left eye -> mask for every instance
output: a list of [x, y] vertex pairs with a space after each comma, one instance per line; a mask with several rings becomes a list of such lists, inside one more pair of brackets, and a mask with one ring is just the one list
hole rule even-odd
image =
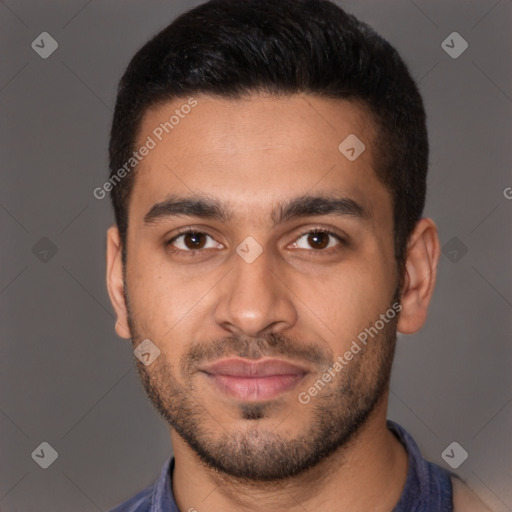
[[341, 238], [337, 235], [333, 233], [325, 231], [312, 231], [303, 235], [302, 235], [296, 240], [294, 244], [297, 248], [304, 249], [309, 249], [322, 250], [330, 248], [335, 246], [341, 242]]

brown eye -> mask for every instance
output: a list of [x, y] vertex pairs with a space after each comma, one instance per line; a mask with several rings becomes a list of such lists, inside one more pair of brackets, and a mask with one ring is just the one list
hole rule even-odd
[[202, 233], [197, 233], [188, 233], [183, 235], [184, 244], [187, 248], [192, 250], [197, 249], [201, 249], [205, 247], [206, 241], [206, 236]]
[[329, 242], [330, 234], [323, 232], [313, 232], [308, 235], [307, 240], [311, 247], [315, 249], [323, 249], [328, 246]]
[[295, 248], [311, 250], [321, 252], [325, 249], [329, 249], [334, 248], [338, 245], [343, 244], [343, 239], [338, 235], [330, 231], [320, 230], [313, 230], [303, 234], [297, 238], [294, 244]]
[[188, 231], [180, 234], [168, 241], [166, 245], [170, 246], [179, 251], [193, 253], [196, 251], [200, 251], [204, 249], [215, 249], [213, 248], [221, 249], [222, 245], [218, 243], [209, 235], [202, 232]]

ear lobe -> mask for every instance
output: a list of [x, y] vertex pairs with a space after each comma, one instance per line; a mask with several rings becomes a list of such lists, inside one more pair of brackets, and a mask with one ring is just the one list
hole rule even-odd
[[131, 338], [131, 335], [127, 327], [124, 323], [120, 323], [117, 319], [115, 326], [115, 330], [118, 336], [122, 338], [129, 339]]
[[436, 279], [436, 271], [440, 255], [440, 245], [435, 224], [431, 219], [424, 218], [419, 221], [409, 239], [405, 269], [404, 284], [402, 288], [401, 302], [402, 308], [397, 328], [400, 333], [411, 334], [417, 332], [425, 323], [429, 304], [434, 290]]
[[131, 338], [131, 335], [128, 323], [128, 317], [124, 290], [122, 256], [122, 248], [119, 233], [117, 226], [111, 226], [107, 232], [107, 252], [106, 257], [107, 261], [106, 276], [106, 282], [109, 296], [117, 317], [115, 328], [117, 334], [121, 337], [127, 339]]

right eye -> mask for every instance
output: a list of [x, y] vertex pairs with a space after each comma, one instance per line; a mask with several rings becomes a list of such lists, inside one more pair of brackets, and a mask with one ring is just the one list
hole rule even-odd
[[179, 234], [171, 239], [165, 244], [173, 247], [172, 251], [195, 252], [205, 249], [220, 248], [224, 247], [207, 234], [199, 231], [188, 230]]

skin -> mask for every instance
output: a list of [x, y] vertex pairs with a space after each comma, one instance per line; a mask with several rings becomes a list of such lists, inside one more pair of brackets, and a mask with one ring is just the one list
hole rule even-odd
[[[177, 423], [170, 431], [176, 463], [173, 475], [173, 491], [180, 510], [236, 511], [268, 510], [391, 511], [402, 494], [407, 470], [407, 452], [386, 427], [388, 382], [378, 382], [386, 357], [392, 358], [396, 332], [415, 333], [424, 324], [435, 281], [440, 249], [435, 225], [431, 219], [420, 219], [410, 237], [400, 300], [402, 308], [399, 317], [386, 326], [309, 405], [299, 403], [297, 394], [311, 387], [334, 360], [349, 349], [353, 340], [391, 307], [400, 278], [393, 252], [392, 197], [374, 172], [376, 154], [371, 150], [375, 134], [371, 118], [355, 103], [303, 95], [276, 97], [254, 94], [238, 101], [196, 95], [198, 105], [139, 164], [130, 203], [125, 282], [118, 229], [112, 225], [107, 234], [107, 286], [117, 316], [116, 333], [137, 345], [147, 337], [158, 346], [162, 354], [149, 366], [137, 363], [145, 389], [166, 420]], [[296, 387], [268, 401], [242, 403], [218, 391], [199, 370], [200, 363], [226, 354], [257, 358], [269, 355], [302, 363], [309, 371]], [[318, 423], [331, 432], [348, 428], [359, 405], [358, 397], [374, 398], [360, 425], [319, 461], [295, 475], [281, 478], [261, 478], [276, 470], [276, 461], [269, 454], [290, 446], [305, 454], [310, 444], [321, 440]], [[277, 205], [305, 195], [328, 195], [347, 197], [361, 206], [366, 215], [313, 214], [273, 223]], [[144, 215], [170, 195], [212, 197], [232, 214], [225, 221], [197, 216], [170, 216], [145, 224]], [[158, 106], [145, 114], [139, 135], [141, 145], [155, 128], [186, 102], [187, 98]], [[165, 245], [187, 227], [211, 236], [204, 251], [191, 255], [183, 237]], [[195, 435], [226, 464], [225, 470], [214, 469], [191, 445], [186, 426]], [[337, 148], [349, 134], [356, 134], [367, 148], [355, 161], [349, 161]], [[328, 228], [349, 240], [347, 245], [327, 236], [328, 247], [322, 250], [305, 232]], [[240, 257], [235, 248], [250, 235], [263, 250], [251, 264]], [[240, 477], [233, 475], [242, 444], [256, 468], [239, 467]]]

